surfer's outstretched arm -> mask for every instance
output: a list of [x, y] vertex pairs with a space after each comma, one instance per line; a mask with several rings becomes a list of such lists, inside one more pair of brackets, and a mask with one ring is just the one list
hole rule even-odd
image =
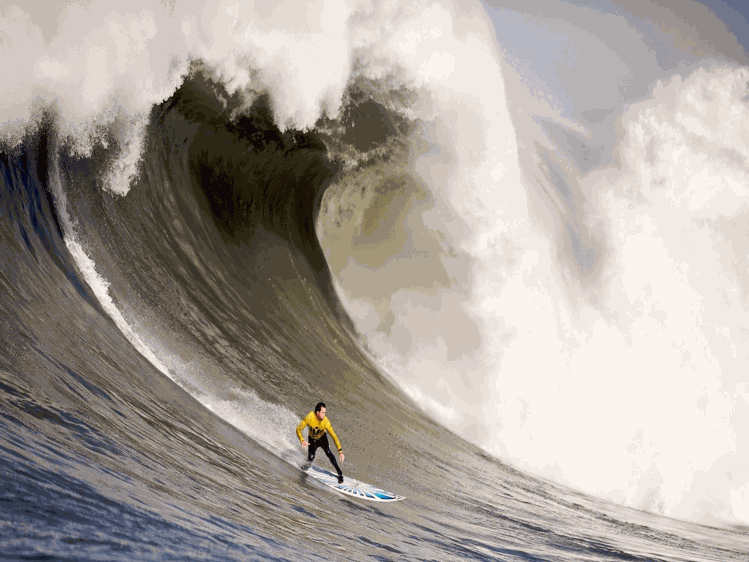
[[326, 429], [330, 434], [334, 441], [338, 450], [340, 462], [343, 464], [345, 457], [342, 451], [342, 447], [339, 440], [332, 427], [332, 424], [326, 419], [327, 424]]
[[303, 449], [306, 449], [309, 443], [303, 438], [302, 431], [307, 425], [307, 420], [305, 417], [296, 428], [296, 433], [301, 443]]

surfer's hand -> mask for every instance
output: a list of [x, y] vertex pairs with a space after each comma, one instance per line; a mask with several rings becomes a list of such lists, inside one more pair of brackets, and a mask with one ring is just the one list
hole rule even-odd
[[302, 444], [301, 443], [303, 449], [306, 449], [308, 447], [308, 443], [307, 441], [303, 441]]
[[343, 463], [345, 458], [343, 452], [340, 452], [339, 455], [340, 462]]

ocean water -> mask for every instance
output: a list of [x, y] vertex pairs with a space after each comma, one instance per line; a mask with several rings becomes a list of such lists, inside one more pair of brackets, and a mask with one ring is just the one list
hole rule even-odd
[[[745, 16], [727, 4], [528, 1], [522, 8], [510, 3], [186, 2], [42, 3], [0, 7], [0, 54], [6, 70], [0, 105], [0, 558], [11, 560], [291, 560], [746, 561], [749, 550], [749, 399], [748, 313], [749, 119]], [[293, 429], [320, 399], [344, 447], [344, 473], [406, 497], [394, 504], [373, 504], [338, 495], [299, 470], [303, 457]]]

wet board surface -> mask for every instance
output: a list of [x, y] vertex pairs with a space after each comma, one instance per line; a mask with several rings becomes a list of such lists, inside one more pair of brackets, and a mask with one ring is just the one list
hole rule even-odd
[[391, 502], [403, 500], [405, 497], [394, 494], [378, 488], [369, 484], [344, 476], [344, 482], [339, 485], [337, 475], [331, 472], [312, 466], [305, 472], [310, 476], [318, 480], [342, 494], [369, 501], [384, 502]]

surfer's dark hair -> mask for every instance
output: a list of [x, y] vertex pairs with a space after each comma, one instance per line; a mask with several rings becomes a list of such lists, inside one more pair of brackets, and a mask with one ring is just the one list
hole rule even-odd
[[320, 402], [315, 406], [315, 412], [319, 412], [322, 408], [327, 408], [325, 404], [326, 403]]

